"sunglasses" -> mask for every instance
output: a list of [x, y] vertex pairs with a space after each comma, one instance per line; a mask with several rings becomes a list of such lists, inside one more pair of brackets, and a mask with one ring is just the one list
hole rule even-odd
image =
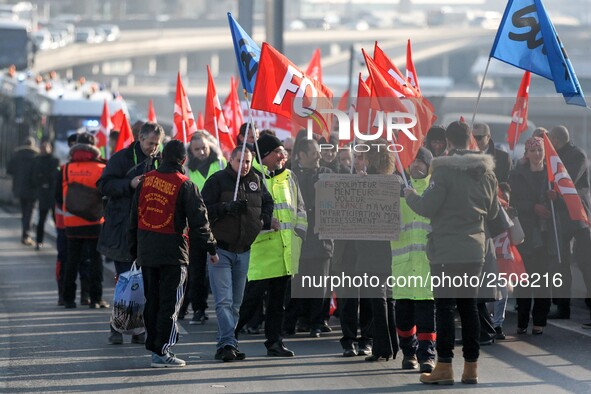
[[475, 141], [476, 139], [478, 141], [483, 139], [488, 136], [484, 135], [474, 135]]

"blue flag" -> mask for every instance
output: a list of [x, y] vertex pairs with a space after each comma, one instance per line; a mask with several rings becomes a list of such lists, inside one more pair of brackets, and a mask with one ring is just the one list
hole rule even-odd
[[562, 94], [568, 104], [586, 106], [585, 99], [571, 63], [541, 0], [509, 0], [495, 39], [490, 56], [553, 81], [557, 92]]
[[236, 56], [241, 80], [243, 88], [248, 92], [252, 94], [253, 93], [259, 62], [261, 50], [257, 44], [252, 39], [242, 28], [228, 11], [228, 19], [233, 41]]

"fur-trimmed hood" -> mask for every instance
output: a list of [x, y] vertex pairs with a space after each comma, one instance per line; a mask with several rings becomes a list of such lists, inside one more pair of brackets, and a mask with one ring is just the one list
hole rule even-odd
[[99, 160], [101, 156], [100, 150], [95, 146], [81, 143], [77, 143], [71, 147], [69, 154], [70, 160], [73, 162], [79, 162], [86, 161]]
[[495, 167], [494, 158], [488, 154], [476, 153], [466, 153], [464, 154], [457, 154], [449, 156], [445, 156], [434, 158], [431, 164], [432, 171], [441, 168], [441, 169], [445, 168], [469, 173], [469, 174], [478, 178], [488, 171], [493, 172]]

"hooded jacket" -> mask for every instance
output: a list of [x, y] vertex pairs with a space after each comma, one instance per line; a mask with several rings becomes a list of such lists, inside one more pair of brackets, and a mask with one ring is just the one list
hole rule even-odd
[[497, 180], [494, 174], [494, 162], [491, 156], [469, 151], [458, 150], [451, 152], [453, 155], [433, 159], [431, 167], [432, 173], [430, 185], [421, 196], [414, 194], [408, 196], [406, 200], [409, 207], [418, 214], [431, 219], [432, 232], [428, 235], [427, 254], [431, 264], [466, 263], [483, 264], [485, 252], [485, 222], [497, 217], [499, 206], [497, 196]]

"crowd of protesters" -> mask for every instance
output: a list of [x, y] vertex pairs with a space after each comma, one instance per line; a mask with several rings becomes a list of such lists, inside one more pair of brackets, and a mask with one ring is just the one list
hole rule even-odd
[[[342, 332], [341, 344], [344, 357], [366, 356], [365, 361], [387, 361], [402, 352], [402, 369], [420, 370], [422, 383], [453, 384], [453, 343], [461, 342], [465, 364], [461, 382], [468, 384], [478, 383], [477, 365], [480, 347], [505, 338], [503, 323], [509, 293], [517, 297], [518, 321], [513, 333], [526, 335], [531, 315], [533, 336], [542, 334], [548, 318], [570, 319], [571, 261], [573, 257], [581, 270], [587, 289], [591, 289], [591, 269], [588, 265], [591, 237], [588, 222], [571, 220], [563, 197], [549, 186], [546, 171], [544, 134], [549, 138], [572, 179], [588, 217], [591, 203], [587, 155], [570, 141], [567, 128], [538, 129], [525, 143], [525, 154], [515, 162], [492, 141], [489, 126], [458, 121], [446, 126], [433, 126], [405, 175], [397, 170], [394, 154], [386, 150], [359, 152], [340, 146], [336, 138], [309, 140], [302, 131], [295, 139], [279, 140], [270, 129], [259, 132], [246, 124], [241, 127], [237, 148], [224, 157], [215, 139], [206, 130], [194, 133], [187, 146], [176, 140], [163, 144], [164, 132], [158, 124], [149, 122], [141, 127], [134, 143], [104, 160], [91, 133], [73, 135], [68, 163], [60, 166], [51, 153], [51, 144], [44, 140], [38, 150], [32, 138], [17, 150], [8, 168], [22, 211], [22, 244], [43, 248], [46, 215], [52, 210], [57, 231], [57, 262], [58, 304], [68, 309], [76, 308], [77, 276], [81, 287], [79, 303], [94, 308], [110, 308], [103, 298], [103, 256], [114, 263], [117, 276], [129, 270], [134, 261], [142, 267], [146, 299], [145, 320], [146, 334], [133, 335], [130, 342], [144, 344], [152, 354], [152, 367], [181, 367], [187, 363], [169, 351], [178, 339], [177, 319], [183, 319], [192, 306], [191, 324], [206, 324], [209, 290], [213, 295], [218, 328], [215, 359], [225, 361], [242, 360], [247, 356], [239, 350], [238, 339], [262, 321], [268, 357], [293, 357], [283, 340], [302, 331], [317, 339], [333, 329], [327, 324], [335, 303]], [[349, 241], [320, 239], [316, 230], [315, 185], [323, 173], [393, 176], [401, 183], [399, 239], [388, 241]], [[332, 295], [325, 289], [311, 289], [304, 299], [291, 290], [293, 279], [305, 274], [323, 276], [345, 271], [372, 274], [385, 284], [387, 278], [413, 274], [425, 277], [447, 273], [479, 275], [502, 257], [495, 246], [500, 237], [507, 236], [517, 221], [524, 232], [521, 240], [510, 238], [513, 262], [522, 259], [525, 274], [561, 274], [562, 285], [538, 290], [523, 285], [501, 286], [491, 295], [469, 286], [432, 292], [430, 286], [339, 289]], [[36, 239], [31, 238], [32, 213], [37, 199], [40, 203]], [[455, 341], [454, 315], [457, 308], [462, 323], [462, 339]], [[123, 344], [123, 335], [110, 326], [109, 344]], [[477, 145], [469, 148], [472, 135]], [[550, 313], [553, 300], [558, 310]], [[591, 310], [591, 297], [585, 300]]]

